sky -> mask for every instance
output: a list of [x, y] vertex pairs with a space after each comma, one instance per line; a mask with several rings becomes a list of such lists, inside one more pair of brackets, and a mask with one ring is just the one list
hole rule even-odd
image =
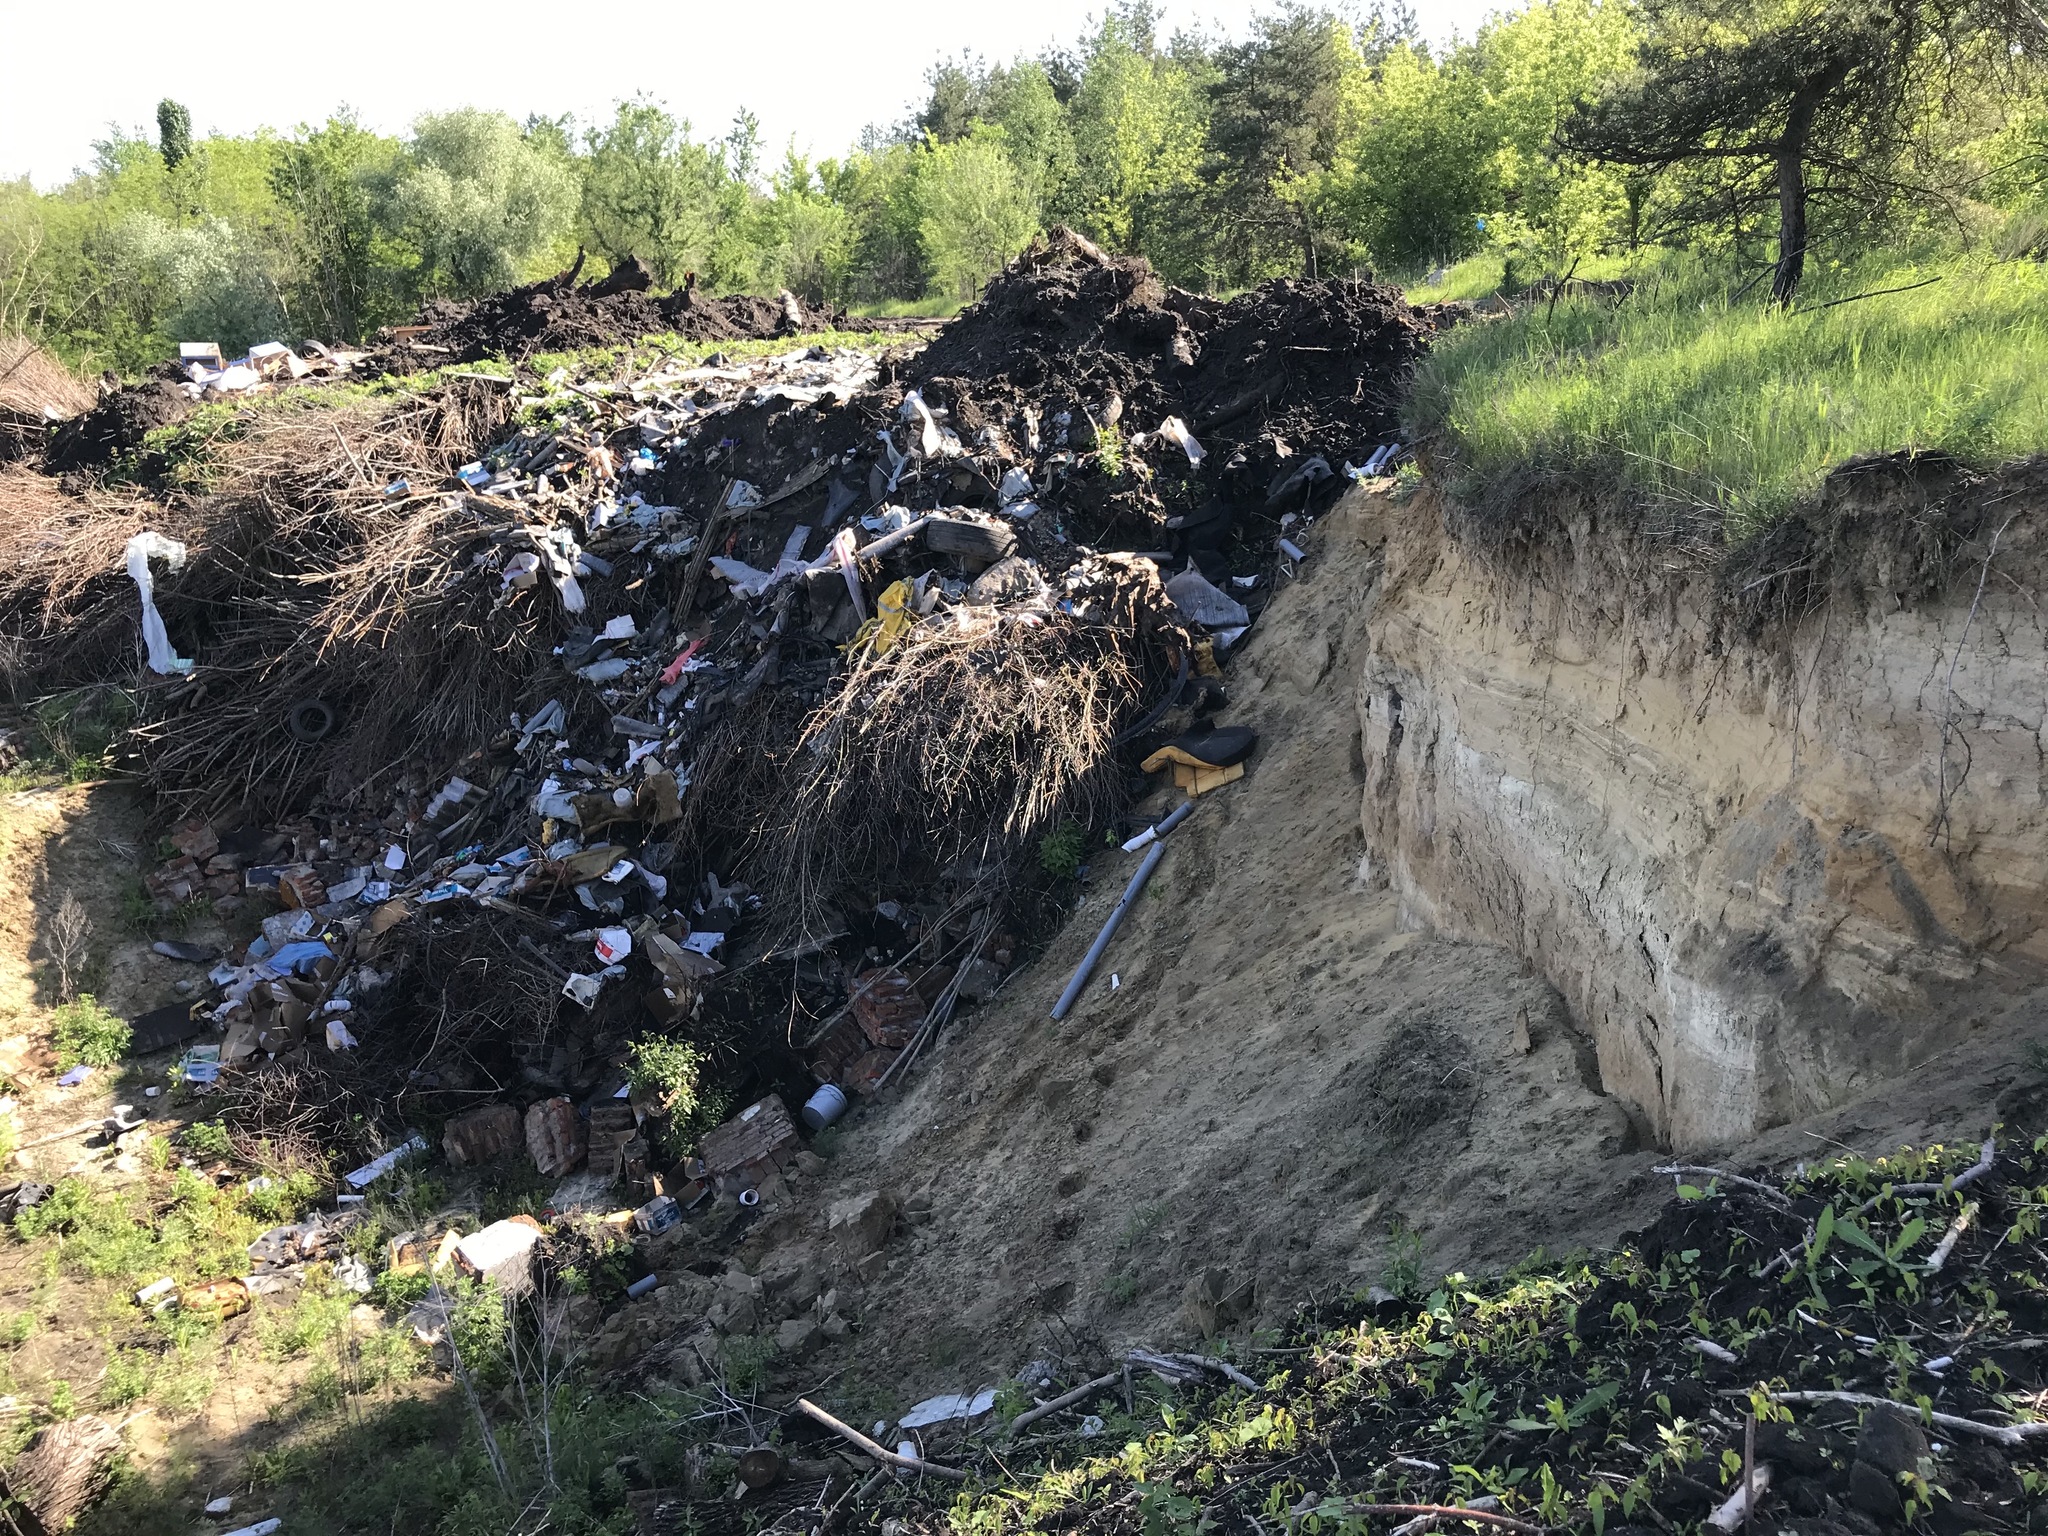
[[[141, 0], [0, 0], [0, 52], [10, 64], [0, 96], [0, 179], [24, 175], [46, 191], [92, 160], [92, 144], [116, 124], [154, 136], [154, 106], [166, 94], [189, 106], [196, 135], [318, 122], [345, 104], [373, 130], [401, 133], [418, 114], [466, 106], [601, 119], [618, 99], [649, 93], [691, 121], [700, 138], [721, 135], [743, 105], [759, 117], [766, 148], [776, 159], [790, 139], [812, 155], [840, 155], [871, 121], [890, 125], [906, 116], [932, 63], [965, 50], [999, 62], [1081, 36], [1102, 0], [1030, 0], [998, 4], [935, 0], [727, 0], [646, 5], [502, 0], [490, 5], [439, 0]], [[1260, 5], [1247, 0], [1164, 3], [1165, 29], [1191, 25], [1240, 37]], [[1420, 0], [1415, 9], [1431, 38], [1472, 31], [1488, 0]]]

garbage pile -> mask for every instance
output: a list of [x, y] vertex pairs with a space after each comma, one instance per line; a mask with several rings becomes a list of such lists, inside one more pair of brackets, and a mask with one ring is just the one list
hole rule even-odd
[[[1025, 254], [921, 354], [801, 347], [762, 358], [634, 356], [585, 372], [455, 377], [405, 402], [265, 415], [234, 445], [220, 491], [157, 528], [66, 529], [0, 600], [49, 677], [102, 676], [135, 647], [137, 595], [152, 637], [132, 744], [137, 770], [186, 823], [150, 888], [165, 909], [200, 900], [263, 931], [192, 982], [197, 1057], [247, 1123], [333, 1151], [366, 1148], [490, 1095], [590, 1103], [617, 1088], [629, 1044], [650, 1029], [686, 1034], [708, 1054], [707, 1080], [758, 1092], [871, 1094], [905, 1069], [961, 1004], [985, 998], [1060, 905], [1041, 845], [1055, 832], [1111, 829], [1154, 770], [1196, 795], [1242, 774], [1244, 758], [1165, 749], [1227, 706], [1224, 665], [1272, 590], [1303, 558], [1290, 536], [1347, 482], [1393, 461], [1391, 402], [1430, 329], [1393, 291], [1355, 283], [1276, 283], [1225, 304], [1165, 289], [1147, 268], [1059, 230]], [[447, 321], [566, 307], [651, 302], [634, 288], [602, 296], [558, 282]]]

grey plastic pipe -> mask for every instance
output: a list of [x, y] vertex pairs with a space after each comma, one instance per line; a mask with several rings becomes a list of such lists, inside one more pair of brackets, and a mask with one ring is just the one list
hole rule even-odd
[[1108, 918], [1050, 1014], [1054, 1021], [1062, 1020], [1072, 1007], [1131, 906], [1149, 879], [1165, 851], [1164, 843], [1154, 843], [1132, 878], [1119, 902]]

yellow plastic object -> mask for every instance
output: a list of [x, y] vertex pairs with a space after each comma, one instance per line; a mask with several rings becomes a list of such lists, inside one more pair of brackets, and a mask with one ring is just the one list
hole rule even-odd
[[1191, 799], [1242, 779], [1245, 771], [1242, 762], [1221, 768], [1205, 767], [1193, 767], [1176, 762], [1173, 766], [1176, 786], [1184, 789]]
[[909, 605], [914, 593], [913, 585], [907, 580], [898, 580], [883, 591], [877, 600], [877, 616], [866, 621], [844, 649], [851, 652], [871, 642], [876, 655], [886, 655], [904, 638], [914, 621]]

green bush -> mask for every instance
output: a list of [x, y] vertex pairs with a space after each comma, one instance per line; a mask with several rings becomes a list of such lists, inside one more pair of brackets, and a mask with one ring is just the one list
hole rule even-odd
[[194, 1153], [203, 1157], [217, 1157], [229, 1155], [232, 1150], [231, 1138], [223, 1123], [218, 1121], [196, 1121], [187, 1126], [182, 1134], [183, 1143]]
[[1078, 873], [1086, 851], [1086, 832], [1079, 824], [1069, 823], [1040, 839], [1038, 855], [1041, 868], [1058, 878], [1072, 878]]
[[101, 1005], [92, 994], [80, 994], [76, 999], [56, 1008], [52, 1042], [59, 1066], [65, 1070], [81, 1064], [97, 1068], [113, 1067], [126, 1055], [132, 1036], [131, 1026]]

